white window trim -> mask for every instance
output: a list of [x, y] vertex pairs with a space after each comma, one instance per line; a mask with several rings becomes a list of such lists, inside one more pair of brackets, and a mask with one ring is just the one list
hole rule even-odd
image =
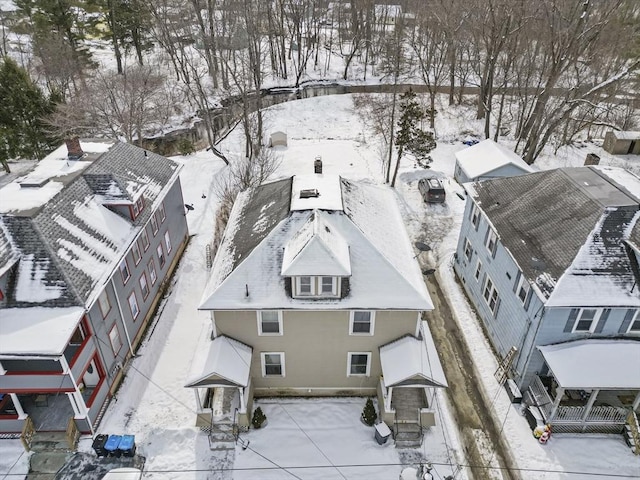
[[160, 222], [161, 225], [165, 220], [166, 218], [166, 215], [164, 205], [162, 202], [158, 208], [158, 211]]
[[[159, 230], [157, 220], [155, 217], [155, 215], [152, 215], [149, 222], [150, 223], [153, 236], [155, 237]], [[154, 227], [155, 225], [155, 229]]]
[[489, 233], [486, 240], [485, 245], [488, 251], [492, 254], [495, 247], [495, 244], [497, 244], [498, 238], [496, 233], [493, 229], [489, 227]]
[[[108, 334], [112, 350], [114, 354], [115, 357], [122, 347], [123, 344], [122, 341], [119, 331], [117, 327], [117, 323], [114, 323]], [[119, 345], [116, 351], [115, 347], [114, 349], [113, 339], [111, 335], [114, 330], [116, 331], [118, 342], [119, 340]]]
[[[121, 275], [121, 279], [122, 279], [124, 285], [126, 285], [131, 277], [131, 272], [128, 266], [128, 263], [125, 257], [120, 264], [119, 266], [119, 270]], [[124, 264], [127, 273], [127, 277], [125, 278], [123, 271], [123, 266]]]
[[151, 285], [154, 286], [157, 280], [157, 272], [154, 259], [152, 258], [148, 261], [147, 267], [151, 281]]
[[[162, 246], [162, 243], [159, 243], [156, 248], [156, 254], [159, 264], [160, 269], [162, 269], [167, 261], [166, 256], [166, 255]], [[162, 252], [162, 255], [160, 255], [160, 252]]]
[[[500, 296], [499, 297], [499, 292], [496, 287], [492, 279], [487, 275], [484, 285], [482, 287], [482, 296], [490, 311], [495, 314], [495, 308], [497, 307]], [[492, 309], [490, 303], [494, 291], [496, 294], [496, 303]], [[489, 282], [491, 282], [491, 290], [489, 293], [488, 298], [485, 297], [485, 291]]]
[[[372, 357], [371, 352], [348, 352], [347, 361], [347, 377], [369, 377], [371, 369], [371, 359]], [[351, 373], [352, 359], [354, 355], [367, 355], [367, 365], [365, 374], [355, 374]]]
[[[295, 277], [295, 296], [302, 297], [312, 297], [316, 295], [315, 290], [315, 286], [314, 277], [305, 275], [306, 276], [299, 276]], [[310, 289], [311, 289], [310, 293], [301, 293], [301, 283], [302, 278], [310, 278]]]
[[360, 336], [373, 336], [375, 331], [375, 311], [371, 310], [367, 310], [370, 314], [370, 332], [354, 332], [353, 329], [355, 313], [357, 312], [361, 312], [364, 310], [353, 310], [350, 312], [349, 331], [349, 335]]
[[[146, 276], [146, 272], [143, 271], [140, 276], [139, 279], [139, 284], [141, 292], [143, 297], [143, 301], [145, 301], [149, 295], [150, 293], [150, 286]], [[143, 283], [143, 278], [144, 280], [144, 286]], [[145, 292], [145, 287], [146, 289], [146, 295]]]
[[[518, 285], [516, 289], [516, 294], [517, 298], [521, 301], [523, 305], [525, 304], [528, 296], [531, 289], [531, 285], [525, 277], [524, 275], [521, 275], [520, 278]], [[520, 292], [523, 288], [525, 289], [525, 293], [524, 298], [520, 298]]]
[[464, 257], [468, 260], [466, 261], [471, 261], [471, 260], [473, 256], [473, 248], [471, 244], [468, 239], [468, 238], [465, 237], [464, 250]]
[[[140, 236], [140, 240], [142, 244], [142, 251], [145, 252], [147, 251], [150, 245], [150, 243], [146, 229], [142, 231]], [[145, 243], [145, 240], [142, 239], [147, 239]]]
[[[602, 308], [580, 308], [572, 329], [572, 333], [593, 333], [597, 325], [602, 314], [603, 310]], [[581, 319], [581, 316], [584, 310], [595, 310], [596, 312], [590, 326], [589, 330], [576, 330], [578, 324]]]
[[[326, 275], [322, 276], [317, 276], [317, 295], [325, 298], [328, 297], [335, 297], [339, 296], [339, 286], [338, 277]], [[322, 284], [323, 278], [332, 278], [332, 287], [331, 292], [322, 292]]]
[[[338, 298], [340, 295], [340, 277], [325, 275], [320, 276], [306, 275], [292, 277], [292, 282], [293, 296], [305, 298], [313, 297], [318, 298]], [[332, 293], [322, 293], [322, 278], [332, 278]], [[311, 290], [310, 293], [302, 293], [301, 288], [301, 278], [310, 278], [310, 286]]]
[[633, 326], [634, 322], [640, 322], [640, 309], [637, 309], [636, 312], [632, 318], [627, 329], [626, 333], [633, 334], [640, 334], [640, 328], [636, 330], [632, 330], [631, 327]]
[[[285, 377], [285, 352], [261, 352], [261, 361], [262, 377]], [[266, 355], [280, 355], [281, 365], [281, 375], [266, 375], [266, 368], [265, 359]]]
[[[132, 257], [134, 260], [134, 265], [137, 265], [136, 266], [141, 262], [142, 258], [141, 252], [137, 242], [134, 242], [131, 249]], [[137, 252], [137, 260], [136, 258], [136, 254], [133, 252]]]
[[[134, 320], [140, 315], [140, 309], [135, 292], [136, 291], [132, 291], [130, 295], [127, 298], [130, 309], [130, 311]], [[137, 312], [134, 315], [133, 306], [133, 305], [131, 301], [131, 298], [133, 298]]]
[[[258, 334], [261, 336], [283, 336], [283, 314], [281, 310], [260, 310], [256, 312], [258, 329]], [[278, 315], [279, 330], [277, 333], [267, 332], [262, 332], [262, 313], [265, 311], [276, 311]]]
[[164, 240], [167, 252], [167, 254], [171, 252], [172, 250], [172, 246], [169, 231], [167, 230], [164, 235]]
[[480, 211], [478, 206], [474, 203], [472, 203], [471, 209], [471, 222], [474, 227], [475, 230], [477, 231], [479, 227], [480, 221]]
[[480, 276], [483, 264], [479, 258], [476, 265], [476, 269], [474, 273], [474, 277], [476, 280], [476, 281], [480, 282]]
[[[106, 289], [101, 292], [101, 293], [98, 298], [99, 311], [100, 309], [102, 316], [103, 319], [107, 317], [111, 310], [111, 304]], [[105, 300], [108, 307], [105, 311], [103, 305], [103, 300], [104, 302]]]

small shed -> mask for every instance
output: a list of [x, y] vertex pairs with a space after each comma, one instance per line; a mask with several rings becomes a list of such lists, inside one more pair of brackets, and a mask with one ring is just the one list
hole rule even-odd
[[640, 155], [640, 131], [608, 131], [605, 135], [603, 146], [604, 150], [609, 153], [622, 155], [631, 154], [635, 154]]
[[281, 146], [287, 146], [287, 134], [281, 131], [276, 131], [271, 134], [270, 139], [270, 147]]
[[515, 176], [534, 172], [535, 171], [514, 152], [490, 139], [486, 139], [474, 145], [464, 149], [456, 153], [456, 164], [454, 178], [460, 183], [490, 179], [494, 178]]

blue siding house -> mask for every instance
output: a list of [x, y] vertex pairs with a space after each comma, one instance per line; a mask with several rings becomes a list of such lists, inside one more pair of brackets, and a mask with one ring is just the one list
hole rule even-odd
[[124, 367], [139, 343], [162, 295], [165, 285], [187, 243], [188, 234], [179, 175], [180, 164], [126, 143], [74, 140], [69, 141], [37, 164], [34, 170], [0, 188], [0, 435], [11, 435], [26, 431], [75, 431], [92, 433], [123, 375]]
[[552, 423], [561, 431], [620, 431], [630, 413], [640, 408], [640, 212], [640, 179], [625, 170], [606, 167], [579, 167], [558, 169], [467, 184], [467, 202], [457, 250], [454, 268], [478, 314], [488, 337], [501, 359], [515, 349], [507, 374], [525, 394], [525, 399], [538, 409], [543, 421]]

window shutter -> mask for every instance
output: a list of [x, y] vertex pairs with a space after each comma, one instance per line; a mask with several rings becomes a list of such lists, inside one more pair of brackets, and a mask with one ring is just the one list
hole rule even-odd
[[486, 246], [487, 245], [487, 241], [491, 228], [489, 225], [487, 228], [486, 234], [485, 232], [484, 240], [483, 244]]
[[496, 302], [496, 307], [493, 315], [495, 319], [496, 318], [497, 318], [501, 302], [501, 300], [499, 296]]
[[480, 293], [483, 298], [484, 296], [484, 287], [485, 289], [487, 275], [485, 271], [483, 274], [481, 286], [481, 291]]
[[632, 319], [637, 311], [634, 309], [628, 309], [625, 316], [623, 321], [618, 331], [618, 333], [626, 333], [628, 329]]
[[579, 309], [571, 309], [567, 322], [563, 331], [565, 333], [571, 332], [572, 330], [578, 315]]
[[528, 311], [529, 305], [530, 305], [533, 294], [533, 288], [531, 285], [530, 288], [527, 294], [524, 305], [525, 310]]
[[520, 271], [519, 270], [516, 276], [514, 285], [513, 290], [513, 292], [517, 294], [517, 291], [520, 279], [522, 275]]
[[608, 318], [611, 311], [611, 309], [607, 308], [608, 309], [604, 309], [601, 315], [594, 331], [594, 333], [601, 333]]
[[495, 258], [496, 253], [497, 249], [498, 241], [498, 237], [496, 233], [496, 236], [493, 247], [492, 254], [492, 258]]

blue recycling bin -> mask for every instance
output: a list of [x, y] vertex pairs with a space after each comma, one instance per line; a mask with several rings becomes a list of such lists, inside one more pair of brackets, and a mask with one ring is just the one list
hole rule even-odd
[[122, 453], [120, 454], [127, 457], [134, 457], [136, 449], [135, 442], [135, 435], [123, 435], [118, 446], [118, 450]]
[[115, 457], [120, 457], [122, 452], [118, 449], [122, 436], [118, 435], [110, 435], [106, 442], [104, 446], [104, 450], [106, 451], [108, 456]]

